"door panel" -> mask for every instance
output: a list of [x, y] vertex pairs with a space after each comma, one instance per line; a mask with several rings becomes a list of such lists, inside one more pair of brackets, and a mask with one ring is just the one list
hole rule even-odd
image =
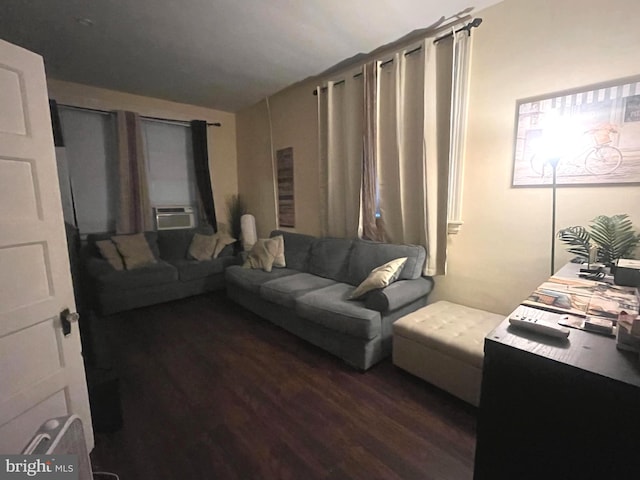
[[4, 64], [0, 70], [0, 84], [4, 86], [0, 93], [0, 103], [6, 111], [6, 115], [0, 116], [0, 131], [20, 135], [26, 135], [27, 131], [26, 126], [26, 119], [22, 101], [23, 83], [19, 72], [13, 70]]

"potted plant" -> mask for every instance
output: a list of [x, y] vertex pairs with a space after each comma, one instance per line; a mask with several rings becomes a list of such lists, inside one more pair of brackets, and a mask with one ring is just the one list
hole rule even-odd
[[588, 261], [590, 250], [593, 244], [597, 249], [596, 260], [610, 267], [614, 266], [616, 261], [621, 258], [631, 258], [635, 249], [640, 242], [640, 236], [634, 231], [632, 223], [627, 214], [619, 214], [611, 216], [600, 215], [593, 219], [588, 228], [581, 226], [573, 226], [560, 230], [557, 235], [560, 240], [569, 246], [568, 251], [576, 255], [584, 261]]
[[248, 212], [245, 202], [239, 195], [233, 194], [228, 197], [226, 205], [227, 207], [227, 218], [229, 226], [229, 233], [237, 240], [234, 244], [234, 250], [238, 253], [241, 247], [241, 217]]

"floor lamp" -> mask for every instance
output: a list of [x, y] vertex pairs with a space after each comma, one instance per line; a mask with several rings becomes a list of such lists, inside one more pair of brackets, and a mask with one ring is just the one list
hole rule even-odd
[[556, 226], [556, 189], [557, 185], [556, 180], [557, 168], [560, 158], [555, 157], [548, 160], [548, 162], [552, 169], [552, 216], [551, 239], [551, 258], [550, 275], [553, 276], [555, 272], [555, 248]]

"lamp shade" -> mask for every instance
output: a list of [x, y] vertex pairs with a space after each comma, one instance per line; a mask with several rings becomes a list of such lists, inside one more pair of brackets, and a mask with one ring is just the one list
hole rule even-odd
[[255, 218], [252, 214], [246, 214], [241, 216], [241, 235], [242, 243], [244, 251], [249, 251], [257, 241], [257, 235]]

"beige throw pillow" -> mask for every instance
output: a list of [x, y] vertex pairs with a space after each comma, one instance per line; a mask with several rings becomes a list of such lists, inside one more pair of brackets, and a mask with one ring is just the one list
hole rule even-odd
[[274, 267], [286, 267], [286, 264], [284, 252], [284, 237], [280, 235], [270, 238], [276, 242], [276, 252], [273, 264]]
[[384, 288], [394, 282], [398, 278], [407, 259], [407, 257], [402, 257], [390, 261], [374, 269], [369, 275], [354, 291], [350, 296], [349, 299], [358, 299], [370, 291], [376, 289]]
[[217, 243], [214, 250], [213, 258], [217, 258], [224, 248], [226, 246], [234, 243], [237, 240], [226, 233], [219, 232], [216, 234], [218, 238]]
[[278, 241], [273, 239], [258, 239], [250, 251], [243, 267], [255, 269], [262, 269], [267, 272], [271, 272], [274, 261], [278, 251]]
[[116, 244], [118, 251], [123, 258], [126, 269], [130, 270], [152, 264], [157, 262], [143, 233], [130, 235], [121, 235], [112, 237], [113, 242]]
[[95, 244], [103, 258], [108, 261], [108, 262], [115, 270], [120, 271], [124, 270], [124, 265], [123, 260], [119, 253], [115, 244], [109, 239], [97, 241], [96, 240]]
[[198, 233], [195, 233], [189, 247], [188, 253], [191, 258], [202, 261], [212, 259], [218, 240], [217, 234], [210, 235], [206, 235]]

